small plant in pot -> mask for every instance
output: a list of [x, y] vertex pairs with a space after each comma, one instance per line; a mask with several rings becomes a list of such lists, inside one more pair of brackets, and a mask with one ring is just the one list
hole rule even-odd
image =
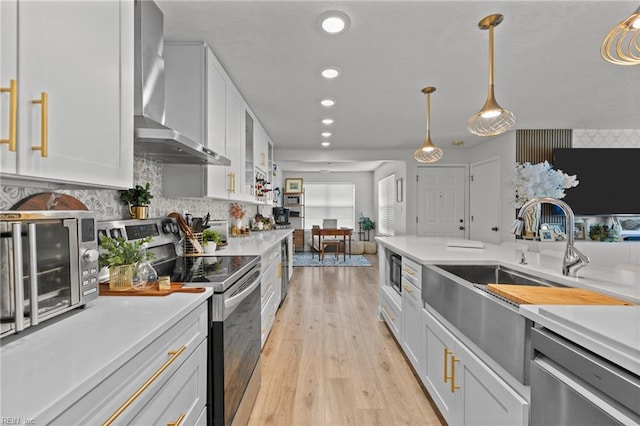
[[204, 251], [207, 255], [208, 254], [214, 253], [218, 245], [222, 243], [219, 233], [216, 230], [206, 229], [202, 233], [202, 239]]
[[150, 191], [150, 184], [148, 181], [145, 186], [137, 185], [133, 188], [120, 191], [120, 200], [128, 204], [130, 214], [132, 219], [144, 219], [148, 218], [148, 206], [150, 201], [153, 197]]
[[136, 277], [135, 270], [140, 263], [145, 262], [154, 258], [153, 253], [148, 252], [144, 249], [144, 245], [151, 241], [151, 237], [144, 238], [133, 242], [128, 242], [122, 237], [114, 238], [107, 237], [103, 235], [100, 239], [101, 247], [101, 253], [99, 257], [99, 267], [108, 267], [109, 271], [109, 289], [119, 291], [130, 290], [134, 285], [134, 281]]

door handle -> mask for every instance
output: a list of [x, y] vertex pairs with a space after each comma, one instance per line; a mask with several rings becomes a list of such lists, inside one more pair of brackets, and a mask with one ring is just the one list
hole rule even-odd
[[492, 227], [491, 230], [495, 232], [498, 232], [499, 231], [499, 227]]
[[0, 93], [8, 92], [10, 94], [9, 109], [9, 135], [7, 139], [0, 139], [0, 144], [8, 143], [9, 147], [9, 151], [14, 152], [16, 151], [16, 147], [17, 109], [17, 80], [10, 80], [10, 88], [0, 88]]
[[33, 104], [41, 104], [41, 146], [32, 146], [32, 150], [41, 150], [41, 157], [48, 157], [48, 94], [42, 91], [40, 99], [32, 100]]
[[459, 226], [459, 230], [465, 230], [465, 227], [463, 226]]

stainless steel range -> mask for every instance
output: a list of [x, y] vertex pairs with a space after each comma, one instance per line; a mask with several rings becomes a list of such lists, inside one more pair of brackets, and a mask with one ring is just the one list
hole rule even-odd
[[183, 282], [185, 286], [212, 287], [214, 292], [210, 305], [211, 326], [209, 344], [208, 387], [208, 425], [246, 424], [257, 395], [261, 380], [261, 306], [260, 285], [261, 273], [259, 256], [226, 256], [222, 253], [214, 256], [191, 256], [182, 254], [182, 237], [174, 218], [158, 218], [143, 220], [105, 221], [97, 223], [98, 234], [114, 237], [123, 237], [130, 241], [152, 236], [147, 249], [156, 255], [153, 264], [159, 276], [170, 275], [172, 282]]

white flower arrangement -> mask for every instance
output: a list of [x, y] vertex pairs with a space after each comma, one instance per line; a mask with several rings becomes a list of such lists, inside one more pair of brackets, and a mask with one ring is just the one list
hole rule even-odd
[[545, 162], [533, 164], [529, 162], [521, 163], [516, 163], [515, 169], [515, 173], [508, 181], [514, 189], [513, 205], [518, 208], [531, 199], [541, 197], [548, 197], [560, 199], [566, 196], [565, 189], [577, 186], [579, 182], [575, 175], [571, 176], [559, 170], [555, 170], [546, 160]]

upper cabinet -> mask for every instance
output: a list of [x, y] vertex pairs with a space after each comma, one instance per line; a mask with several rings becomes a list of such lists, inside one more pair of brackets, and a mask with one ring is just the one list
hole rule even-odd
[[1, 26], [0, 111], [0, 139], [8, 141], [0, 145], [1, 177], [6, 178], [120, 188], [130, 187], [133, 179], [133, 74], [134, 16], [132, 2], [40, 2], [3, 0], [0, 4]]
[[255, 167], [261, 171], [266, 173], [268, 170], [268, 135], [260, 123], [254, 126], [254, 163]]

